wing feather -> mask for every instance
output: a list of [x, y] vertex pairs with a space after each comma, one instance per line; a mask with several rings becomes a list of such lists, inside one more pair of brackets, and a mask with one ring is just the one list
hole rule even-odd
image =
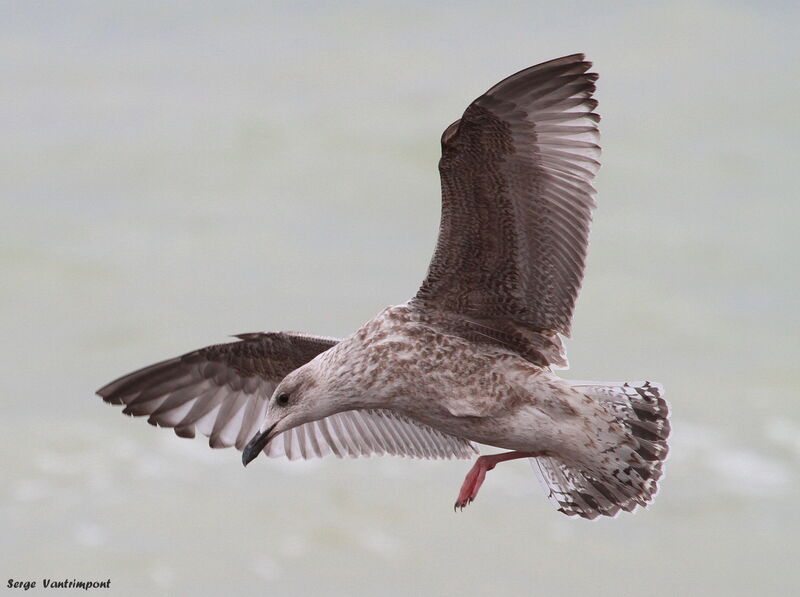
[[241, 450], [257, 431], [266, 412], [266, 403], [274, 389], [284, 376], [337, 343], [336, 339], [293, 333], [258, 333], [240, 335], [240, 341], [211, 346], [146, 367], [109, 383], [97, 392], [107, 403], [125, 405], [124, 413], [133, 416], [147, 416], [149, 424], [173, 428], [180, 437], [194, 437], [196, 430], [209, 437], [209, 444], [216, 449], [234, 445]]
[[[124, 414], [148, 417], [148, 422], [156, 426], [173, 428], [179, 437], [194, 437], [197, 431], [209, 438], [210, 447], [217, 448], [234, 446], [241, 451], [257, 431], [264, 418], [268, 401], [277, 385], [284, 376], [336, 343], [334, 339], [287, 333], [245, 334], [239, 342], [212, 346], [150, 366], [125, 376], [101, 388], [98, 393], [106, 402], [125, 406]], [[360, 410], [344, 412], [288, 430], [271, 441], [263, 450], [268, 456], [307, 459], [334, 454], [339, 457], [349, 456], [392, 455], [419, 458], [469, 458], [478, 451], [469, 441], [446, 434], [389, 410]]]
[[414, 302], [422, 307], [451, 314], [498, 329], [507, 330], [512, 337], [528, 339], [516, 348], [520, 353], [543, 364], [562, 364], [561, 344], [552, 338], [557, 332], [569, 336], [574, 306], [583, 276], [592, 210], [595, 206], [592, 181], [599, 166], [597, 102], [592, 98], [596, 74], [587, 72], [591, 66], [580, 53], [528, 68], [500, 82], [468, 106], [461, 119], [449, 126], [443, 135], [440, 168], [442, 184], [442, 216], [436, 249], [427, 274]]
[[464, 439], [449, 435], [392, 411], [376, 409], [341, 412], [318, 421], [305, 424], [287, 431], [276, 437], [264, 449], [264, 453], [271, 457], [285, 456], [291, 459], [308, 459], [333, 454], [341, 458], [345, 456], [356, 457], [379, 455], [387, 455], [429, 459], [469, 459], [479, 452], [474, 444]]

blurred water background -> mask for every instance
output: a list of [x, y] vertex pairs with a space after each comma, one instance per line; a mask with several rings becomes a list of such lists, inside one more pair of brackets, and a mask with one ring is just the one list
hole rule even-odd
[[[800, 81], [797, 2], [690, 2], [652, 3], [188, 2], [5, 2], [0, 5], [0, 269], [2, 468], [0, 488], [0, 579], [112, 578], [112, 594], [400, 595], [792, 595], [800, 586], [798, 556], [800, 474], [798, 160]], [[655, 379], [665, 384], [673, 410], [674, 442], [661, 492], [652, 509], [592, 523], [566, 518], [551, 509], [526, 462], [509, 463], [492, 472], [476, 504], [457, 516], [451, 506], [468, 464], [387, 459], [293, 463], [260, 459], [245, 471], [233, 450], [216, 451], [122, 416], [92, 394], [100, 385], [137, 367], [245, 332], [284, 329], [345, 336], [386, 305], [403, 302], [418, 288], [433, 248], [439, 218], [438, 135], [473, 99], [501, 78], [531, 64], [578, 51], [587, 52], [597, 71], [604, 151], [588, 270], [569, 347], [572, 379]]]

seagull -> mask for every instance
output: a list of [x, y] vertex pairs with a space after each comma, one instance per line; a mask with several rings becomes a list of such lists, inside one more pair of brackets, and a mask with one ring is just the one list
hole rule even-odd
[[344, 340], [287, 331], [236, 335], [237, 341], [210, 346], [134, 371], [99, 389], [97, 395], [132, 416], [147, 416], [149, 424], [173, 429], [179, 437], [208, 436], [211, 448], [237, 447], [245, 466], [260, 454], [291, 459], [388, 455], [433, 459], [470, 459], [479, 454], [478, 443], [507, 451], [478, 457], [461, 485], [454, 509], [462, 509], [475, 499], [487, 473], [501, 462], [528, 457], [551, 502], [565, 515], [593, 519], [648, 505], [655, 496], [668, 450], [669, 412], [662, 385], [649, 382], [587, 382], [565, 380], [553, 372], [568, 367], [562, 338], [570, 337], [573, 311], [583, 276], [595, 193], [592, 182], [599, 165], [597, 101], [592, 98], [597, 77], [581, 53], [531, 66], [502, 80], [476, 99], [442, 134], [439, 167], [442, 190], [442, 212], [437, 245], [425, 279], [415, 296], [403, 304], [386, 308]]

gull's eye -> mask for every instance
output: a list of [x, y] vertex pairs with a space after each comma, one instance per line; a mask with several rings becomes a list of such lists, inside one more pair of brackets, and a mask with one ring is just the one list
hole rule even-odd
[[285, 393], [283, 393], [276, 397], [276, 403], [280, 406], [284, 406], [288, 405], [289, 401], [289, 395]]

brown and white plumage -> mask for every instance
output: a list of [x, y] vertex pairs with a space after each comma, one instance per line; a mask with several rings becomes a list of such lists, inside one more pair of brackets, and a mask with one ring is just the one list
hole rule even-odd
[[442, 220], [435, 252], [422, 287], [408, 303], [386, 309], [346, 339], [338, 340], [291, 333], [245, 334], [232, 343], [208, 347], [131, 373], [97, 391], [107, 402], [126, 405], [124, 412], [192, 438], [198, 429], [214, 447], [237, 446], [246, 464], [259, 453], [292, 458], [386, 454], [430, 458], [469, 458], [477, 451], [473, 441], [513, 451], [479, 458], [462, 487], [457, 507], [473, 500], [488, 470], [503, 460], [530, 456], [551, 498], [563, 513], [591, 519], [648, 504], [654, 495], [668, 448], [668, 411], [661, 386], [647, 382], [624, 384], [566, 381], [552, 374], [552, 368], [567, 366], [561, 337], [570, 335], [573, 310], [583, 275], [594, 192], [591, 182], [599, 166], [598, 121], [592, 96], [596, 77], [582, 55], [576, 54], [531, 67], [503, 80], [473, 102], [442, 135]]
[[[173, 428], [177, 436], [191, 438], [198, 431], [209, 438], [211, 448], [235, 447], [240, 451], [257, 432], [265, 416], [268, 401], [280, 381], [288, 374], [338, 343], [337, 339], [294, 333], [252, 333], [239, 335], [240, 341], [210, 346], [150, 366], [127, 375], [101, 388], [98, 393], [106, 402], [125, 405], [124, 414], [135, 416], [148, 416], [148, 422], [155, 426]], [[330, 454], [353, 457], [375, 455], [390, 455], [423, 458], [470, 458], [478, 451], [470, 441], [440, 433], [435, 429], [407, 419], [397, 413], [380, 409], [371, 409], [338, 413], [288, 430], [266, 448], [265, 453], [270, 456], [285, 456], [290, 459], [320, 457]]]
[[449, 126], [443, 135], [439, 168], [442, 182], [442, 217], [438, 241], [428, 274], [416, 297], [428, 306], [454, 313], [495, 335], [502, 342], [543, 365], [566, 365], [557, 332], [569, 336], [574, 305], [583, 276], [594, 191], [591, 182], [599, 166], [597, 102], [591, 98], [597, 78], [581, 55], [572, 55], [526, 69], [498, 83], [468, 107], [461, 119]]

